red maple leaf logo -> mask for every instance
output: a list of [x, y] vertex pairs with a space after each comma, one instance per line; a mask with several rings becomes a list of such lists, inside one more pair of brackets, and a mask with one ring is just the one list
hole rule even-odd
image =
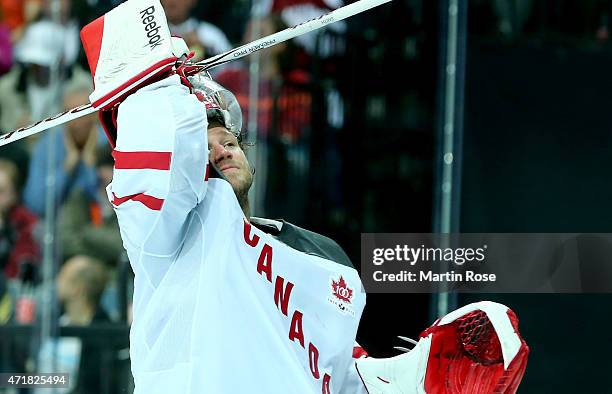
[[340, 300], [345, 302], [350, 303], [353, 294], [353, 290], [349, 288], [342, 276], [341, 275], [337, 282], [332, 279], [332, 288], [334, 296]]

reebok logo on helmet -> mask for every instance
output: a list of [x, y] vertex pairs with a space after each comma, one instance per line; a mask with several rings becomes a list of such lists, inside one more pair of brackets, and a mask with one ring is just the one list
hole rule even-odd
[[139, 12], [142, 22], [145, 26], [146, 35], [149, 39], [148, 43], [152, 51], [156, 46], [160, 45], [163, 40], [158, 33], [160, 28], [160, 26], [155, 20], [154, 14], [155, 10], [154, 6], [151, 6]]

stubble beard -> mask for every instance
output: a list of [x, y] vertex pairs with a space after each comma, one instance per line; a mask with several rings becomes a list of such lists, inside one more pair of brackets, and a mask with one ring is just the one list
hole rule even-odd
[[248, 199], [248, 194], [253, 182], [253, 175], [248, 171], [244, 178], [235, 179], [234, 182], [231, 182], [233, 189], [238, 201], [240, 206], [244, 213], [248, 219], [250, 214], [250, 209]]

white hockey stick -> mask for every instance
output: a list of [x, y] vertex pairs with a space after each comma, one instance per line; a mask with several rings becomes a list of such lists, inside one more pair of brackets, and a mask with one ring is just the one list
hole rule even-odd
[[391, 1], [392, 0], [360, 0], [356, 2], [342, 7], [321, 16], [299, 24], [281, 31], [259, 39], [226, 52], [196, 63], [197, 66], [201, 66], [206, 70], [228, 62], [233, 60], [238, 59], [260, 50], [280, 43], [315, 30], [337, 21], [342, 20], [375, 7]]
[[30, 125], [22, 127], [13, 131], [0, 136], [0, 146], [6, 145], [10, 143], [40, 132], [59, 125], [73, 120], [97, 111], [98, 110], [89, 103], [74, 108], [39, 121]]
[[[252, 53], [269, 47], [306, 33], [316, 30], [334, 22], [339, 21], [362, 12], [391, 1], [392, 0], [360, 0], [354, 3], [344, 6], [321, 16], [254, 41], [208, 59], [195, 63], [195, 67], [201, 67], [201, 71], [210, 69], [233, 60], [239, 59]], [[35, 123], [15, 130], [0, 136], [0, 147], [26, 137], [95, 112], [99, 110], [88, 103], [39, 121]]]

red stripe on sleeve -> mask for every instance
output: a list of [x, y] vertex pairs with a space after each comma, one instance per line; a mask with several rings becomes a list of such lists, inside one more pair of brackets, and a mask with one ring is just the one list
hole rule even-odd
[[123, 152], [114, 150], [112, 154], [115, 160], [115, 169], [145, 169], [166, 170], [170, 170], [171, 152], [150, 152], [146, 151], [130, 152]]
[[206, 165], [205, 176], [204, 180], [207, 181], [208, 181], [209, 177], [209, 164], [207, 163]]
[[368, 353], [360, 346], [354, 346], [353, 351], [352, 357], [356, 359], [369, 356], [368, 355]]
[[113, 192], [113, 205], [119, 206], [125, 202], [130, 200], [139, 202], [146, 206], [148, 209], [159, 211], [163, 207], [164, 200], [151, 196], [141, 193], [123, 197], [117, 197]]

